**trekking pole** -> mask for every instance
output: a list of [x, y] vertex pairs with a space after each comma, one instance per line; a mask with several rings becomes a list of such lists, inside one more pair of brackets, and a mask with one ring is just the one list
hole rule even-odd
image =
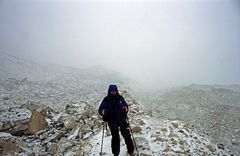
[[127, 116], [127, 121], [129, 125], [131, 136], [132, 134], [133, 141], [137, 152], [137, 156], [139, 156], [138, 148], [137, 147], [135, 139], [133, 135], [133, 134], [129, 121], [128, 117]]
[[104, 121], [103, 126], [103, 131], [102, 136], [101, 149], [100, 155], [101, 155], [105, 154], [102, 152], [103, 145], [104, 135], [104, 133], [106, 123]]

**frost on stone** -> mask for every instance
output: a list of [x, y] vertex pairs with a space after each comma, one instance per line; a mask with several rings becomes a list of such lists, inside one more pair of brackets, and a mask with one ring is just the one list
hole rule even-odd
[[10, 133], [0, 132], [0, 139], [11, 138], [13, 137]]
[[22, 121], [30, 119], [32, 114], [31, 111], [25, 108], [16, 107], [14, 108], [9, 109], [5, 110], [2, 110], [0, 113], [0, 121], [4, 123], [5, 122], [11, 122], [11, 123], [13, 122]]

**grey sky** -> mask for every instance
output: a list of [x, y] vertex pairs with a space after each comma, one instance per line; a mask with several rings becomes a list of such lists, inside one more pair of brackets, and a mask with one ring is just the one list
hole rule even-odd
[[82, 68], [94, 65], [99, 65], [122, 72], [139, 81], [147, 85], [152, 86], [156, 85], [165, 87], [192, 83], [217, 84], [229, 84], [236, 83], [240, 85], [240, 3], [236, 0], [192, 0], [148, 1], [126, 0], [100, 1], [47, 0], [31, 0], [27, 1], [23, 0], [0, 0], [0, 51], [10, 53], [53, 63], [74, 66]]

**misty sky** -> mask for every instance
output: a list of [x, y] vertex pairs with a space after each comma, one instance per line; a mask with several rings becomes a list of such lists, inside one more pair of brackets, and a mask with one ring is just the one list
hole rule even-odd
[[121, 72], [146, 85], [153, 86], [155, 85], [167, 87], [177, 85], [183, 85], [191, 83], [212, 84], [240, 84], [240, 2], [236, 0], [160, 0], [151, 1], [123, 0], [104, 1], [98, 0], [28, 0], [0, 0], [0, 51], [11, 54], [56, 64], [68, 65], [82, 68], [97, 65]]

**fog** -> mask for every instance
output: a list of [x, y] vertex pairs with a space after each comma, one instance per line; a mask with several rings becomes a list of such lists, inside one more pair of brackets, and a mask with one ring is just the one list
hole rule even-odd
[[157, 86], [162, 87], [170, 87], [194, 83], [207, 84], [240, 84], [240, 3], [236, 0], [175, 0], [165, 1], [161, 0], [157, 1], [117, 0], [112, 1], [90, 0], [81, 0], [77, 1], [69, 0], [10, 0], [0, 0], [0, 51], [30, 59], [36, 61], [84, 68], [97, 65], [123, 73], [143, 85], [151, 87]]

